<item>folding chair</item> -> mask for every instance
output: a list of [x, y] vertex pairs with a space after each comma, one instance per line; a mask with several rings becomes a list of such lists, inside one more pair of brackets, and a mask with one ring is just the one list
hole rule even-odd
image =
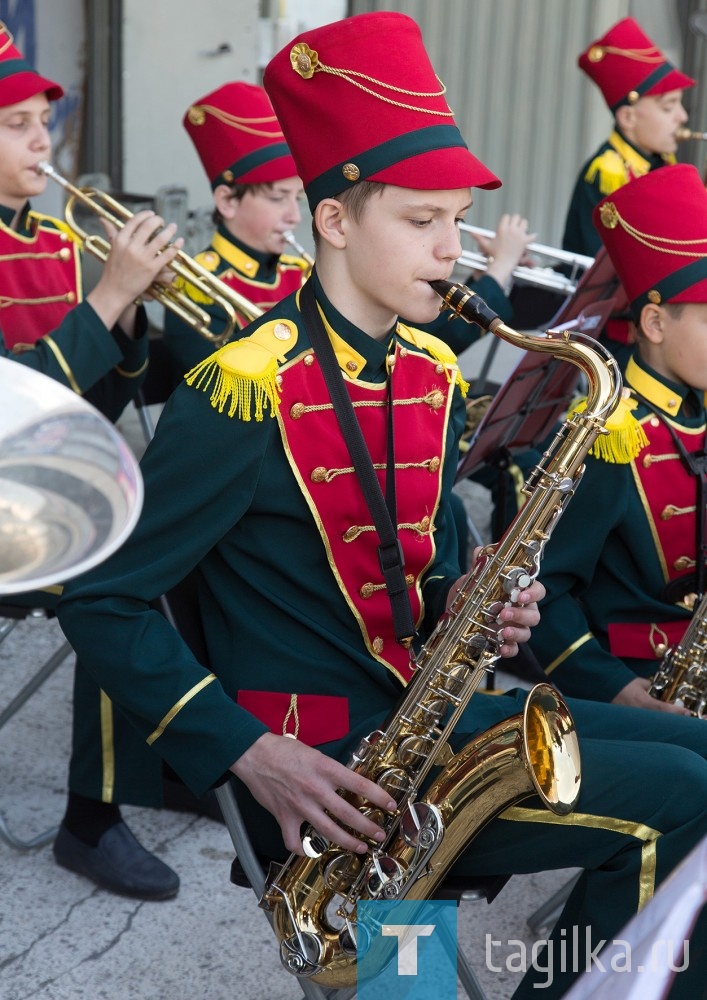
[[[7, 723], [71, 654], [73, 649], [65, 640], [52, 655], [30, 679], [0, 713], [0, 731]], [[53, 610], [41, 607], [25, 607], [0, 601], [0, 644], [4, 641], [21, 621], [36, 622], [47, 620], [54, 617]], [[4, 818], [0, 813], [0, 839], [9, 846], [19, 851], [26, 851], [43, 846], [55, 838], [58, 827], [53, 827], [29, 839], [18, 837], [10, 831]]]

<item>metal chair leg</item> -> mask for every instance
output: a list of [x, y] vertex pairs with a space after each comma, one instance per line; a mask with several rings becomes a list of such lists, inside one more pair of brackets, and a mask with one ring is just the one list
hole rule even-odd
[[[65, 642], [33, 677], [24, 686], [0, 714], [0, 730], [6, 724], [35, 692], [55, 671], [73, 651], [69, 643]], [[54, 827], [28, 840], [21, 839], [14, 835], [9, 829], [4, 818], [0, 814], [0, 840], [4, 841], [7, 845], [19, 851], [27, 851], [43, 846], [55, 838], [58, 828]]]
[[580, 877], [581, 871], [552, 895], [549, 899], [530, 915], [527, 924], [532, 934], [538, 939], [544, 932], [551, 931], [573, 889]]

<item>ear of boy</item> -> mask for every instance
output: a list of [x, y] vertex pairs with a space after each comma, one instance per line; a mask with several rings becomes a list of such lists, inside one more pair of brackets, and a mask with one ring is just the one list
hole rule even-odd
[[343, 249], [346, 245], [346, 215], [345, 206], [334, 198], [326, 198], [319, 202], [315, 208], [314, 219], [317, 229], [323, 239], [337, 249]]
[[654, 345], [659, 345], [663, 343], [665, 332], [665, 314], [663, 309], [658, 305], [650, 303], [644, 306], [641, 312], [640, 321], [640, 330], [645, 340]]

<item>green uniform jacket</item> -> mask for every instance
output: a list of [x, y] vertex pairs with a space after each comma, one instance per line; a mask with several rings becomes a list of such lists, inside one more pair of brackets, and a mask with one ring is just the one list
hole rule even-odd
[[[97, 569], [68, 585], [58, 608], [60, 621], [82, 664], [121, 707], [144, 736], [197, 794], [212, 786], [267, 727], [235, 701], [240, 690], [308, 695], [314, 728], [328, 745], [367, 732], [400, 694], [401, 682], [372, 652], [332, 570], [319, 525], [288, 460], [278, 422], [266, 400], [261, 419], [257, 419], [257, 388], [233, 417], [211, 405], [210, 392], [197, 382], [180, 385], [167, 403], [142, 465], [146, 497], [141, 519], [124, 548]], [[419, 582], [428, 623], [434, 622], [442, 612], [451, 581], [458, 576], [456, 529], [448, 507], [465, 415], [463, 398], [452, 377], [447, 390], [449, 410], [440, 412], [443, 447], [438, 508], [434, 519], [433, 556]], [[427, 358], [429, 351], [412, 345], [400, 325], [389, 343], [377, 343], [326, 306], [340, 364], [362, 384], [385, 384], [387, 358], [396, 343]], [[175, 585], [194, 567], [211, 665], [218, 679], [203, 668], [163, 617], [149, 608], [149, 602]], [[248, 338], [222, 349], [240, 360], [233, 370], [236, 378], [263, 352], [254, 342], [263, 329], [273, 344], [281, 334], [279, 368], [307, 355], [308, 341], [294, 294], [255, 323]], [[344, 702], [346, 711], [328, 724], [329, 707]], [[353, 525], [371, 523], [360, 520], [362, 499], [351, 515]], [[417, 343], [433, 343], [427, 335], [417, 335]], [[310, 435], [313, 449], [317, 448], [317, 433]], [[296, 329], [296, 344], [287, 332]]]
[[[658, 664], [667, 633], [682, 634], [690, 615], [665, 588], [679, 578], [689, 583], [696, 552], [695, 498], [697, 481], [683, 469], [666, 425], [642, 402], [634, 411], [648, 440], [634, 461], [620, 465], [588, 456], [585, 476], [547, 543], [539, 575], [548, 592], [541, 606], [541, 622], [532, 632], [531, 647], [553, 682], [567, 695], [608, 702], [637, 675], [650, 677]], [[692, 452], [704, 448], [705, 416], [701, 397], [686, 387], [667, 382], [634, 356], [627, 368], [626, 385], [636, 387], [658, 413], [685, 435]], [[688, 395], [698, 415], [688, 418], [676, 415]]]
[[602, 245], [601, 239], [593, 223], [592, 214], [595, 207], [602, 199], [633, 179], [669, 163], [675, 163], [675, 158], [654, 154], [647, 156], [628, 141], [621, 133], [616, 126], [610, 136], [583, 166], [580, 172], [573, 191], [567, 215], [562, 244], [563, 249], [595, 258]]

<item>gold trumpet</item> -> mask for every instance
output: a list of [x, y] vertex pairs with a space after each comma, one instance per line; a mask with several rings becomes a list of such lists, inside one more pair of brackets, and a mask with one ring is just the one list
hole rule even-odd
[[[582, 275], [594, 262], [594, 258], [532, 242], [527, 248], [528, 252], [552, 262], [569, 265], [569, 274], [565, 274], [548, 267], [539, 267], [517, 266], [513, 272], [513, 277], [522, 283], [546, 288], [568, 295], [573, 294]], [[487, 257], [479, 251], [464, 250], [456, 263], [464, 267], [468, 267], [478, 270], [487, 270], [489, 263]], [[496, 235], [494, 231], [460, 222], [459, 229], [473, 236], [482, 236], [490, 239]]]
[[[219, 348], [227, 342], [237, 327], [239, 314], [249, 322], [262, 315], [263, 310], [227, 285], [192, 258], [180, 250], [168, 266], [174, 273], [220, 307], [226, 315], [226, 326], [222, 332], [215, 334], [210, 329], [211, 318], [208, 312], [192, 301], [184, 291], [171, 285], [156, 281], [151, 284], [148, 291], [151, 296], [173, 312], [196, 332]], [[37, 171], [50, 177], [70, 194], [65, 207], [66, 222], [79, 239], [86, 250], [105, 264], [111, 248], [108, 240], [94, 234], [87, 234], [74, 219], [75, 202], [80, 202], [119, 230], [133, 216], [132, 212], [109, 195], [91, 187], [79, 187], [72, 184], [47, 162], [37, 164]]]
[[296, 252], [308, 265], [307, 276], [310, 273], [315, 262], [314, 259], [297, 240], [293, 232], [288, 230], [282, 234], [285, 241], [291, 245]]

